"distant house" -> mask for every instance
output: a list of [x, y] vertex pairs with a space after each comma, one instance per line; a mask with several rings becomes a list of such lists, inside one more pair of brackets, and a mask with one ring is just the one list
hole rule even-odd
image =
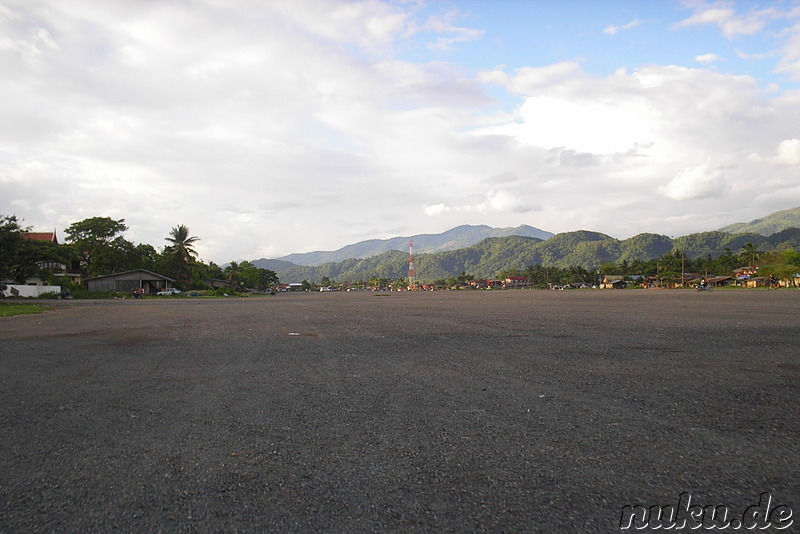
[[522, 276], [508, 276], [503, 282], [503, 288], [520, 288], [525, 287], [529, 285], [529, 278]]
[[38, 241], [51, 242], [57, 245], [59, 244], [55, 232], [30, 232], [28, 233], [21, 233], [23, 239], [34, 241]]
[[488, 289], [493, 288], [496, 286], [502, 286], [503, 282], [498, 280], [486, 279], [481, 279], [477, 280], [470, 280], [469, 284], [472, 288], [479, 289]]
[[745, 287], [750, 288], [767, 287], [769, 284], [769, 277], [752, 277], [745, 280], [744, 279], [744, 283]]
[[758, 266], [746, 266], [748, 267], [743, 267], [733, 270], [733, 275], [738, 279], [743, 279], [755, 276], [757, 276], [759, 268]]
[[[79, 283], [81, 275], [80, 261], [76, 260], [67, 264], [59, 262], [47, 261], [41, 261], [37, 262], [40, 268], [51, 272], [58, 278], [69, 277], [73, 283]], [[21, 234], [22, 238], [30, 241], [49, 242], [59, 246], [56, 232], [30, 232]], [[31, 277], [25, 280], [26, 285], [45, 285], [46, 281], [38, 277]]]
[[627, 282], [624, 281], [623, 276], [619, 275], [606, 275], [603, 279], [600, 285], [601, 289], [623, 289], [627, 287]]
[[662, 288], [662, 281], [660, 277], [650, 275], [652, 276], [647, 276], [644, 282], [644, 288]]
[[713, 276], [706, 279], [706, 283], [711, 286], [716, 287], [721, 287], [730, 285], [734, 283], [735, 279], [731, 276]]
[[215, 279], [205, 279], [205, 284], [214, 289], [227, 288], [231, 285], [227, 280]]
[[175, 280], [153, 272], [142, 269], [112, 274], [91, 278], [86, 280], [89, 292], [97, 291], [101, 291], [125, 293], [131, 293], [136, 290], [143, 289], [145, 295], [150, 295], [169, 288], [173, 286]]

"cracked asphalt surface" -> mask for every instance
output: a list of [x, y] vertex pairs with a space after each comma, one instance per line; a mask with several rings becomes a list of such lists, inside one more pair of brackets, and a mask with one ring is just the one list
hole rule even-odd
[[53, 313], [0, 319], [0, 532], [619, 532], [622, 506], [675, 504], [684, 491], [701, 505], [724, 504], [735, 513], [757, 503], [763, 491], [800, 514], [800, 322], [800, 291], [621, 291], [577, 290], [557, 292], [312, 293], [218, 300], [182, 299], [58, 302]]

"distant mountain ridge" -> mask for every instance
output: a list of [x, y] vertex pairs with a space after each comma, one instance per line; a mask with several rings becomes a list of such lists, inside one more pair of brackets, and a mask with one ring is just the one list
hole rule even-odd
[[800, 248], [800, 207], [775, 212], [747, 223], [736, 223], [714, 231], [691, 234], [673, 239], [665, 235], [645, 233], [621, 241], [601, 233], [582, 230], [557, 234], [524, 225], [514, 228], [494, 228], [484, 225], [463, 225], [439, 234], [429, 234], [362, 241], [337, 250], [293, 254], [276, 259], [264, 259], [252, 261], [255, 266], [276, 271], [283, 282], [318, 281], [322, 278], [360, 280], [372, 278], [395, 278], [407, 275], [408, 264], [408, 244], [413, 238], [417, 276], [426, 279], [453, 276], [465, 271], [479, 277], [490, 277], [504, 269], [523, 269], [536, 264], [563, 268], [573, 266], [595, 269], [604, 263], [653, 259], [677, 249], [692, 257], [738, 253], [746, 243], [751, 242], [763, 250], [778, 250], [786, 248]]
[[372, 239], [349, 245], [334, 251], [320, 251], [292, 254], [272, 260], [257, 260], [252, 262], [255, 266], [277, 270], [272, 267], [268, 267], [266, 262], [280, 261], [302, 266], [317, 266], [332, 262], [340, 262], [350, 259], [360, 259], [372, 257], [390, 251], [408, 251], [409, 241], [413, 240], [415, 253], [432, 253], [468, 247], [490, 237], [505, 237], [513, 235], [525, 237], [531, 237], [546, 240], [555, 234], [527, 225], [522, 225], [512, 228], [494, 228], [484, 225], [463, 225], [439, 234], [423, 234], [385, 239]]
[[769, 236], [786, 229], [794, 227], [800, 229], [800, 206], [793, 208], [774, 212], [764, 217], [753, 220], [748, 223], [736, 223], [719, 229], [718, 231], [737, 234], [746, 233], [753, 233], [765, 236]]
[[[540, 265], [560, 268], [581, 267], [594, 271], [604, 263], [644, 261], [659, 257], [675, 249], [681, 250], [691, 258], [708, 255], [717, 256], [728, 253], [737, 254], [746, 243], [751, 242], [764, 251], [788, 248], [800, 248], [800, 228], [790, 228], [767, 237], [754, 233], [734, 234], [718, 231], [698, 233], [672, 239], [667, 236], [655, 234], [641, 234], [625, 240], [620, 240], [601, 233], [585, 231], [569, 232], [558, 234], [547, 240], [521, 236], [513, 236], [488, 238], [470, 247], [415, 256], [415, 266], [418, 279], [429, 281], [450, 277], [466, 272], [478, 278], [491, 278], [501, 271], [511, 269], [523, 270], [532, 265]], [[298, 266], [278, 273], [282, 282], [318, 282], [324, 277], [341, 281], [368, 280], [372, 277], [395, 279], [406, 276], [408, 271], [408, 254], [400, 251], [388, 251], [378, 255], [365, 258], [352, 258], [339, 262], [331, 262], [316, 266]]]

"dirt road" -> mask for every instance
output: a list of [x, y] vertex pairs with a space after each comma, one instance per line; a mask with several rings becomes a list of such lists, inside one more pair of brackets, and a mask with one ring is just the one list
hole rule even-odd
[[800, 514], [800, 292], [796, 291], [572, 291], [282, 294], [274, 297], [220, 300], [71, 301], [46, 314], [0, 319], [0, 532], [248, 532], [277, 531], [618, 532], [623, 506], [676, 504], [685, 492], [701, 505], [725, 505], [738, 515], [765, 493]]

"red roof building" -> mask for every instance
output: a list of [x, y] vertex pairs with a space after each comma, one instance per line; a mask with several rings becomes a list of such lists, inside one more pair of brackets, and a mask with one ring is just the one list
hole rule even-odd
[[29, 233], [23, 233], [22, 236], [23, 238], [34, 241], [39, 241], [52, 242], [58, 244], [57, 236], [55, 232], [33, 232]]

